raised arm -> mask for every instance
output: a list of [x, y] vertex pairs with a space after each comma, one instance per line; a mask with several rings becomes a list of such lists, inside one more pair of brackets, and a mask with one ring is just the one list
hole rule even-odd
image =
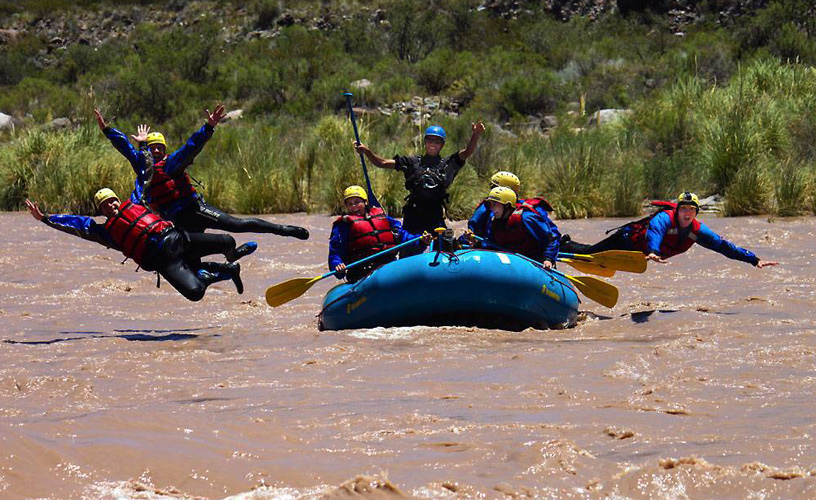
[[485, 126], [481, 120], [477, 122], [472, 124], [472, 134], [468, 144], [465, 149], [463, 149], [458, 152], [459, 156], [463, 161], [468, 159], [475, 151], [479, 140], [482, 134], [485, 130]]
[[107, 233], [102, 225], [96, 223], [92, 218], [83, 216], [73, 215], [48, 215], [43, 213], [40, 209], [37, 204], [26, 199], [25, 203], [28, 210], [34, 218], [50, 227], [69, 234], [110, 247], [115, 247], [110, 240]]
[[358, 154], [363, 153], [375, 167], [393, 169], [396, 165], [396, 161], [393, 159], [387, 159], [378, 155], [372, 151], [364, 144], [352, 141], [353, 146]]
[[113, 146], [118, 151], [127, 159], [134, 171], [138, 176], [144, 167], [141, 161], [141, 157], [136, 149], [131, 144], [125, 134], [118, 130], [107, 125], [99, 109], [94, 109], [97, 122], [100, 129]]
[[168, 156], [165, 163], [164, 170], [168, 175], [172, 175], [177, 171], [185, 169], [191, 165], [196, 156], [200, 153], [207, 141], [211, 138], [218, 123], [223, 119], [226, 114], [224, 105], [219, 104], [211, 114], [207, 108], [205, 112], [208, 121], [196, 132], [189, 138], [185, 145]]

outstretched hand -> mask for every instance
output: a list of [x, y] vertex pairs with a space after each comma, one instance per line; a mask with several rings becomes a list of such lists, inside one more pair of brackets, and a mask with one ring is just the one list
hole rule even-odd
[[756, 265], [756, 267], [760, 269], [764, 267], [771, 266], [775, 266], [779, 265], [779, 262], [773, 261], [767, 261], [759, 260]]
[[100, 130], [104, 131], [107, 126], [105, 121], [99, 109], [94, 109], [94, 113], [98, 124], [100, 129]]
[[204, 109], [207, 117], [207, 122], [211, 127], [215, 127], [226, 115], [225, 107], [223, 104], [219, 104], [215, 109], [213, 113], [210, 113], [209, 109]]
[[149, 126], [145, 124], [142, 124], [137, 127], [137, 135], [131, 135], [131, 138], [137, 143], [142, 143], [147, 141], [147, 137], [150, 130]]
[[44, 217], [43, 212], [39, 208], [37, 204], [32, 202], [26, 198], [25, 203], [28, 210], [31, 214], [37, 221], [41, 221]]
[[481, 120], [477, 122], [472, 124], [472, 135], [479, 138], [486, 129], [484, 124]]
[[427, 245], [425, 246], [429, 245], [432, 239], [432, 235], [429, 232], [425, 231], [421, 236], [421, 240], [422, 244]]
[[651, 253], [646, 256], [646, 259], [655, 262], [663, 264], [667, 264], [668, 260], [665, 259], [658, 255], [654, 253]]

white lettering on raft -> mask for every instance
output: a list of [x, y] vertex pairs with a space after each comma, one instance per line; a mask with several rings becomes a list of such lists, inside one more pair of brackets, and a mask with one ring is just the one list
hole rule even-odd
[[500, 253], [497, 254], [497, 255], [502, 263], [505, 264], [510, 264], [510, 260], [508, 256], [504, 254]]
[[359, 299], [353, 303], [347, 304], [347, 314], [351, 314], [355, 309], [361, 305], [366, 302], [367, 298], [364, 296]]

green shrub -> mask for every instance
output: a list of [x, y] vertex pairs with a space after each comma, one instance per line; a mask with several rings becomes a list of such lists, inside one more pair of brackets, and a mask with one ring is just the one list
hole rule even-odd
[[801, 215], [806, 209], [810, 175], [805, 165], [788, 160], [777, 167], [773, 175], [774, 186], [775, 214], [782, 217]]

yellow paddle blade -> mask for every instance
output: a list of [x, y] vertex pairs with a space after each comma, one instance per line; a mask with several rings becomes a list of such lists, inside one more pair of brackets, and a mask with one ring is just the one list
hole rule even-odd
[[589, 261], [576, 260], [571, 258], [559, 257], [558, 260], [571, 266], [581, 272], [606, 277], [611, 277], [615, 275], [615, 270], [601, 266], [593, 262]]
[[304, 277], [302, 278], [295, 278], [269, 287], [266, 292], [266, 301], [270, 306], [275, 307], [282, 305], [302, 295], [315, 283], [320, 280], [320, 276], [311, 278]]
[[575, 254], [572, 258], [595, 263], [601, 266], [621, 271], [635, 273], [644, 273], [647, 268], [647, 261], [643, 253], [636, 251], [611, 250], [592, 254]]
[[564, 275], [588, 298], [605, 306], [611, 308], [616, 305], [618, 298], [618, 289], [613, 285], [602, 280], [587, 276], [573, 277], [575, 276]]

